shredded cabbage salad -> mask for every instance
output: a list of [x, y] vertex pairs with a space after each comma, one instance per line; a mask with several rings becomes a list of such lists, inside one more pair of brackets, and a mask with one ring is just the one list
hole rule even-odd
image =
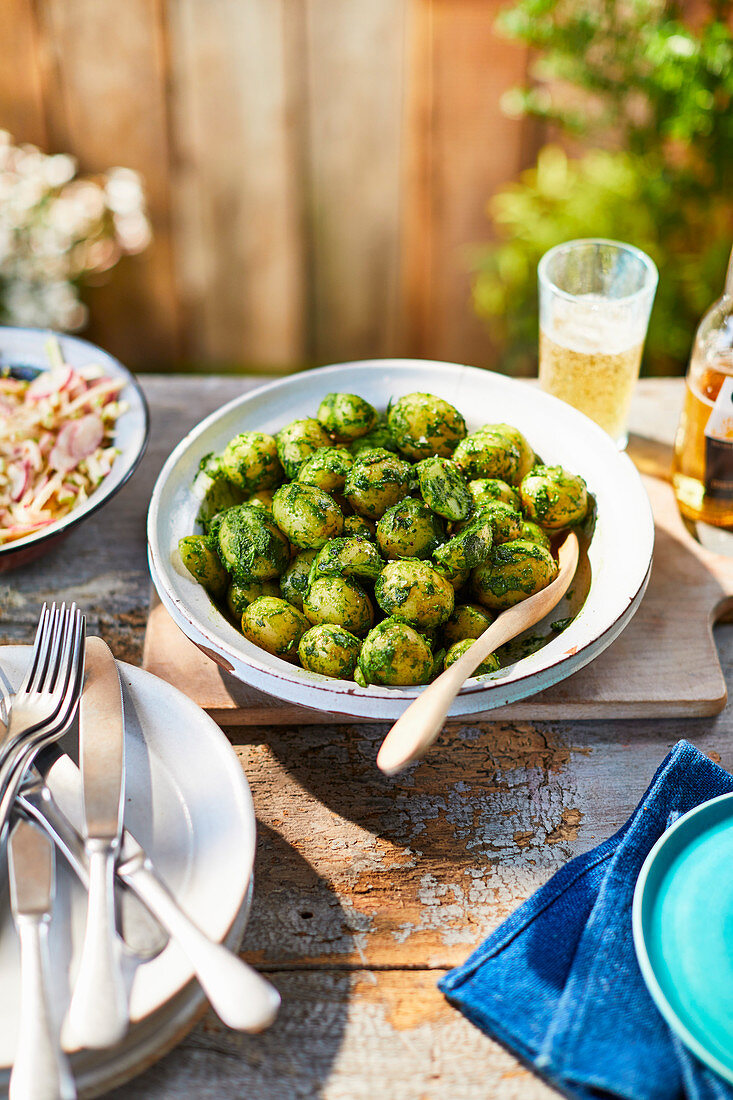
[[106, 376], [101, 368], [93, 365], [77, 370], [65, 363], [57, 340], [51, 338], [46, 345], [50, 367], [29, 381], [13, 377], [10, 368], [0, 373], [0, 546], [30, 535], [57, 521], [84, 503], [110, 471], [117, 452], [112, 439], [116, 420], [127, 406], [118, 399], [125, 380]]

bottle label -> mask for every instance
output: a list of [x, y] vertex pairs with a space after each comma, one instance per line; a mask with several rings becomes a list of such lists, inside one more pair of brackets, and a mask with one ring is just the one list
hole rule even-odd
[[705, 491], [707, 497], [720, 500], [733, 500], [733, 377], [728, 376], [724, 380], [705, 428]]

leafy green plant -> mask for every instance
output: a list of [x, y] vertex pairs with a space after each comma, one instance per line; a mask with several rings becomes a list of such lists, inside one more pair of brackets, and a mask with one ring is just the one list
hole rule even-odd
[[695, 28], [683, 21], [683, 4], [666, 0], [521, 0], [499, 17], [502, 31], [538, 50], [533, 86], [508, 92], [503, 105], [509, 114], [541, 117], [574, 142], [581, 141], [588, 152], [570, 157], [558, 143], [544, 147], [535, 166], [494, 196], [489, 207], [497, 239], [476, 252], [473, 292], [476, 311], [488, 320], [497, 341], [503, 345], [502, 366], [512, 373], [533, 374], [537, 356], [537, 261], [550, 246], [575, 237], [600, 236], [629, 241], [650, 254], [660, 269], [660, 282], [647, 341], [645, 363], [648, 374], [677, 373], [684, 368], [696, 324], [707, 306], [720, 294], [733, 233], [733, 33], [723, 17], [730, 9], [726, 0], [711, 4], [707, 19]]

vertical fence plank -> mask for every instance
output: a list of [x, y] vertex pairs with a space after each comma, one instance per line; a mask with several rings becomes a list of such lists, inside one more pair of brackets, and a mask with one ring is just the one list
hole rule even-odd
[[313, 345], [315, 358], [319, 361], [394, 353], [400, 335], [399, 259], [403, 74], [406, 0], [307, 0], [308, 22], [310, 202], [314, 320]]
[[175, 194], [180, 290], [188, 321], [187, 345], [195, 355], [217, 361], [249, 362], [259, 365], [297, 365], [304, 353], [304, 274], [299, 137], [301, 103], [297, 102], [297, 69], [303, 54], [297, 47], [300, 6], [286, 0], [173, 0], [171, 7], [174, 141], [177, 155]]
[[174, 294], [169, 219], [169, 162], [165, 94], [166, 81], [164, 33], [158, 0], [38, 0], [48, 47], [53, 51], [54, 84], [45, 91], [50, 140], [55, 148], [71, 151], [79, 158], [81, 169], [97, 172], [119, 164], [138, 170], [144, 176], [155, 235], [154, 243], [143, 255], [123, 260], [110, 285], [91, 291], [93, 325], [89, 334], [133, 365], [166, 365], [178, 355], [177, 307]]
[[526, 77], [527, 51], [501, 39], [493, 28], [503, 0], [413, 0], [410, 27], [412, 41], [408, 117], [409, 140], [407, 183], [403, 225], [404, 291], [410, 310], [410, 345], [414, 354], [487, 366], [492, 356], [489, 333], [473, 315], [470, 302], [469, 246], [488, 238], [490, 230], [486, 215], [487, 198], [502, 184], [514, 178], [523, 166], [527, 147], [521, 123], [504, 118], [498, 103], [504, 91]]
[[0, 9], [0, 127], [10, 131], [17, 142], [44, 145], [47, 138], [43, 105], [42, 80], [42, 62], [38, 31], [32, 0], [3, 0]]

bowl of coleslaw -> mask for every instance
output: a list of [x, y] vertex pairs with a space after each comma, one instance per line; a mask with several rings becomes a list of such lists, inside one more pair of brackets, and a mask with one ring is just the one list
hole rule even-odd
[[78, 524], [108, 501], [132, 475], [144, 452], [149, 432], [149, 418], [145, 398], [133, 375], [112, 356], [83, 339], [36, 329], [0, 327], [0, 572], [22, 565], [40, 556]]

